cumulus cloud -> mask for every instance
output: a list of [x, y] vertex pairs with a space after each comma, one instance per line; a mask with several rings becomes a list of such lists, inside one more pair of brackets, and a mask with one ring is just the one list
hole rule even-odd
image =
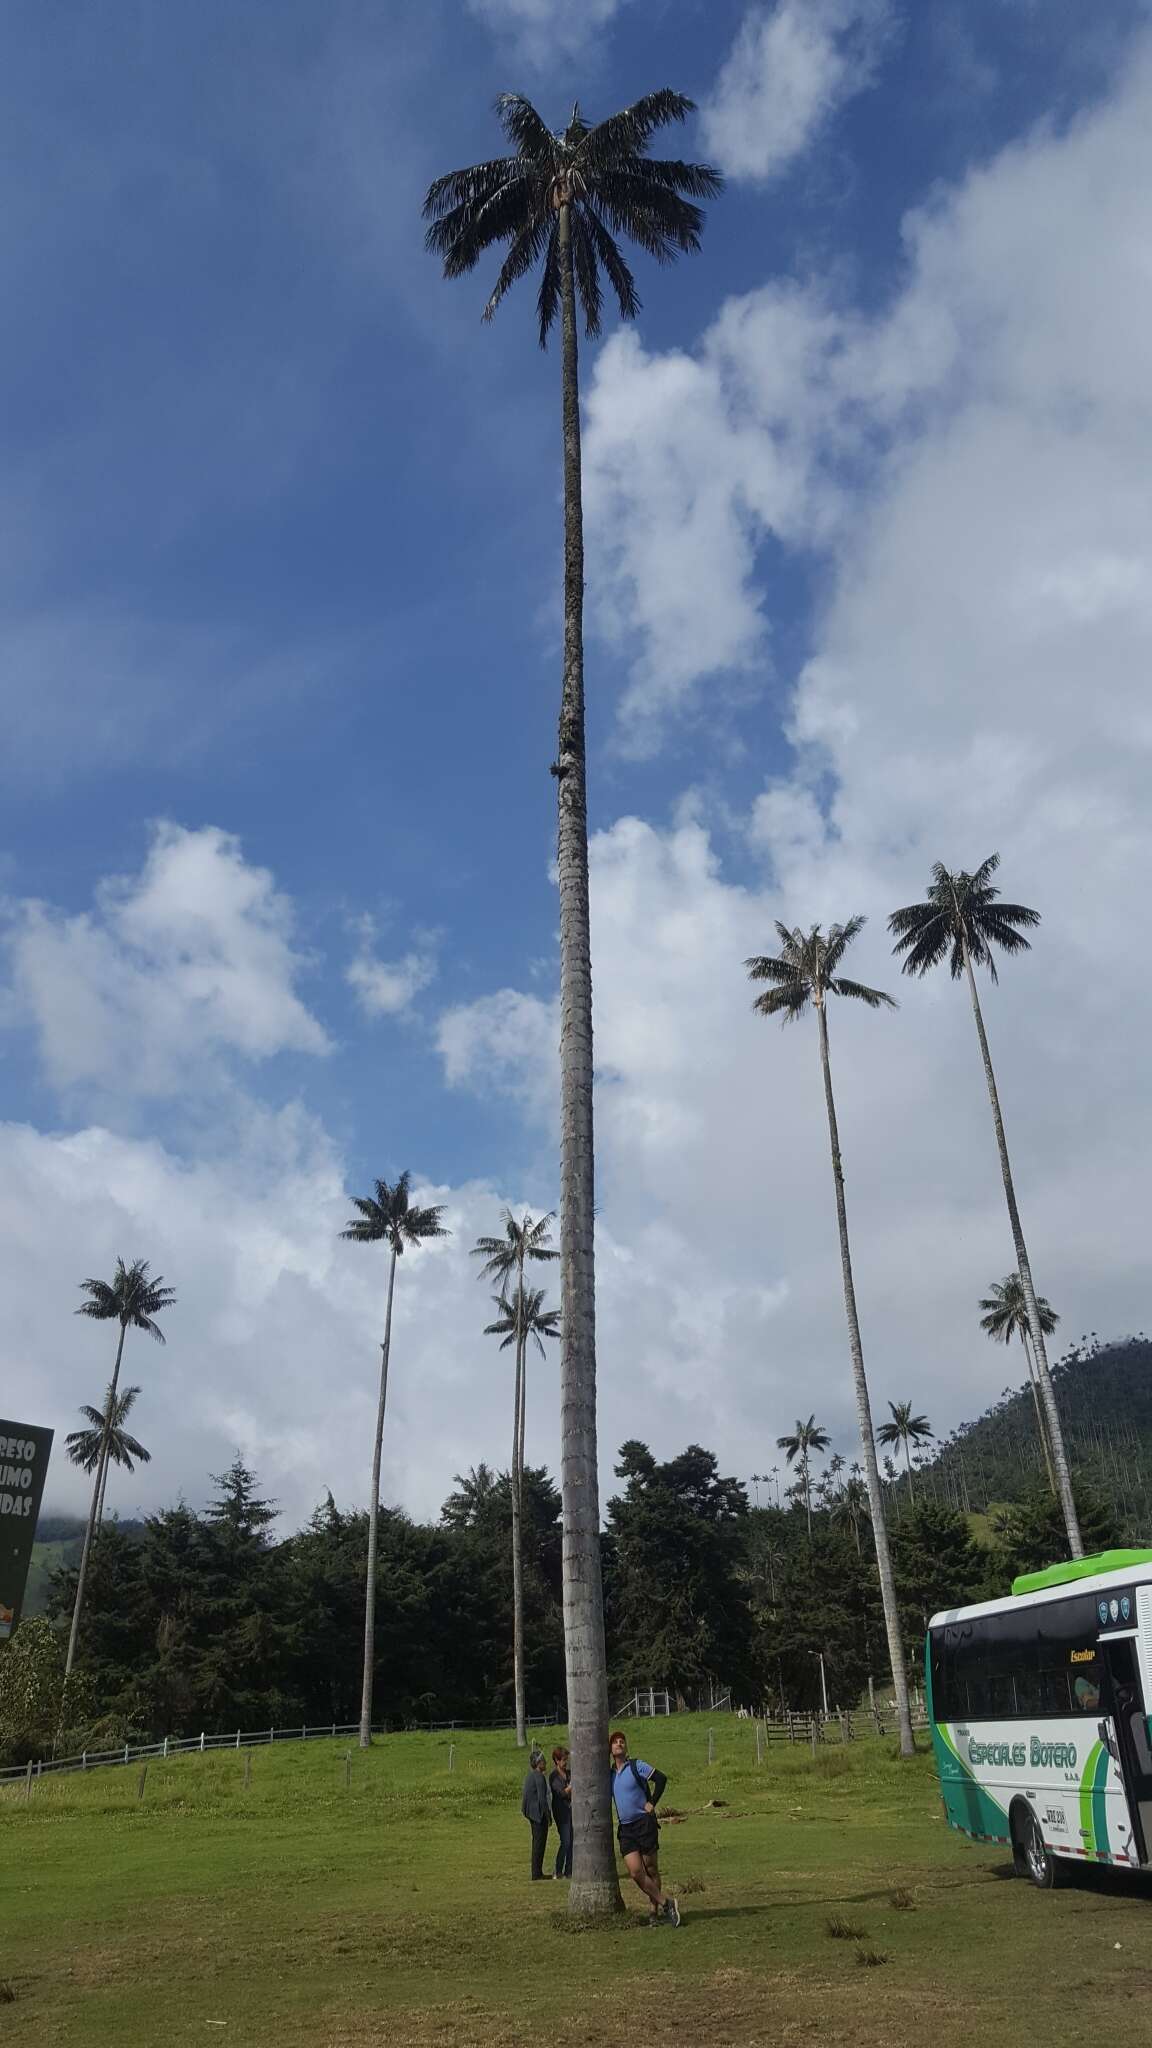
[[778, 0], [775, 6], [753, 8], [746, 16], [701, 115], [704, 147], [733, 176], [764, 182], [781, 175], [805, 152], [841, 105], [871, 84], [892, 25], [892, 10], [887, 0]]
[[362, 1012], [371, 1017], [402, 1014], [434, 979], [437, 971], [435, 941], [431, 935], [425, 935], [401, 958], [391, 961], [379, 960], [374, 951], [374, 923], [365, 919], [362, 929], [360, 950], [346, 971], [346, 980], [353, 989]]
[[529, 61], [540, 68], [586, 48], [616, 15], [625, 0], [584, 0], [578, 8], [563, 4], [563, 0], [468, 0], [469, 11], [499, 36], [510, 39]]
[[7, 937], [16, 1005], [38, 1032], [42, 1062], [53, 1085], [64, 1090], [91, 1083], [125, 1095], [160, 1096], [181, 1092], [218, 1073], [222, 1054], [256, 1062], [286, 1050], [322, 1055], [329, 1048], [326, 1033], [295, 991], [307, 963], [293, 945], [293, 910], [267, 870], [248, 864], [235, 837], [213, 826], [192, 831], [171, 823], [160, 823], [140, 874], [101, 883], [93, 911], [69, 916], [42, 902], [26, 901], [10, 907]]

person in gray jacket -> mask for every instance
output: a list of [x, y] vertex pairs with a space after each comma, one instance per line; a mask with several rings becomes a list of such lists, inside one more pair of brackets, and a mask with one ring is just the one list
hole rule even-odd
[[534, 1882], [544, 1878], [543, 1865], [547, 1835], [550, 1823], [550, 1791], [546, 1769], [546, 1760], [542, 1752], [534, 1751], [531, 1768], [524, 1783], [521, 1811], [531, 1826], [531, 1877]]

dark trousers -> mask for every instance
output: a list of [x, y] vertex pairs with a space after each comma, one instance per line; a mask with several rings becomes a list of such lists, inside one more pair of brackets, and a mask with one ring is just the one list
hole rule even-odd
[[555, 1864], [555, 1877], [560, 1878], [570, 1878], [572, 1873], [573, 1831], [571, 1812], [564, 1812], [556, 1818], [559, 1840]]
[[531, 1875], [533, 1880], [543, 1879], [543, 1864], [549, 1823], [548, 1818], [530, 1821], [531, 1837]]

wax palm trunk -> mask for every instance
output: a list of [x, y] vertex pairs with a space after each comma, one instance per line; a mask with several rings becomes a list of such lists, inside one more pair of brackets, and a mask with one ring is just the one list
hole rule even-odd
[[557, 762], [561, 978], [561, 1384], [564, 1616], [569, 1738], [572, 1755], [574, 1856], [569, 1908], [580, 1915], [621, 1909], [612, 1836], [610, 1787], [607, 1769], [608, 1703], [600, 1554], [595, 1372], [593, 1070], [582, 615], [584, 582], [577, 326], [569, 205], [560, 205], [559, 238], [562, 303], [562, 403], [564, 483], [564, 634], [563, 679]]
[[1048, 1367], [1045, 1343], [1016, 1196], [993, 1067], [967, 941], [963, 938], [963, 958], [985, 1072], [1018, 1271], [1025, 1300], [1032, 1348], [1046, 1418], [1058, 1493], [1061, 1502], [1071, 1557], [1082, 1558], [1084, 1551], [1058, 1409]]
[[1032, 1353], [1028, 1331], [1024, 1328], [1020, 1333], [1024, 1347], [1038, 1430], [1050, 1490], [1059, 1499], [1059, 1493], [1053, 1464], [1046, 1420], [1041, 1401], [1039, 1379]]
[[362, 1686], [359, 1746], [363, 1749], [370, 1747], [373, 1712], [374, 1653], [379, 1504], [383, 1430], [385, 1418], [397, 1253], [394, 1246], [391, 1252], [377, 1415], [375, 1428], [368, 1529]]
[[71, 1673], [75, 1657], [92, 1546], [102, 1511], [103, 1494], [109, 1453], [112, 1417], [114, 1413], [119, 1374], [121, 1367], [127, 1324], [121, 1321], [114, 1371], [107, 1399], [99, 1458], [96, 1469], [92, 1497], [79, 1570], [67, 1651], [64, 1677], [66, 1683]]
[[909, 1757], [915, 1754], [908, 1695], [905, 1656], [890, 1554], [855, 1295], [838, 1130], [830, 1066], [826, 1006], [823, 1000], [818, 1006], [820, 1049], [832, 1160], [841, 1253], [844, 1294], [864, 1468], [871, 1509], [875, 1552], [900, 1734], [901, 1755]]
[[[522, 1749], [526, 1744], [526, 1723], [523, 1640], [522, 1491], [523, 1463], [524, 1390], [526, 1333], [521, 1329], [516, 1342], [514, 1422], [511, 1480], [514, 1662], [514, 1704], [516, 1743]], [[519, 1300], [523, 1302], [523, 1268], [522, 1263]]]

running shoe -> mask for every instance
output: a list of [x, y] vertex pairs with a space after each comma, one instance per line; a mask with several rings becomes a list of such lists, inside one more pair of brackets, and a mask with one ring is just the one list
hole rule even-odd
[[666, 1901], [663, 1911], [663, 1919], [673, 1927], [679, 1927], [682, 1922], [677, 1900], [673, 1897], [669, 1897]]

